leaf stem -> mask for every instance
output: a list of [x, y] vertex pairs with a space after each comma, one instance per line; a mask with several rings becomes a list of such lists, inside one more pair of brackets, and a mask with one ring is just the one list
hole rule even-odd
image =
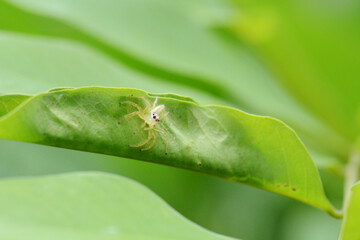
[[349, 161], [347, 165], [345, 167], [345, 174], [344, 191], [343, 212], [345, 212], [348, 206], [351, 194], [351, 189], [354, 183], [358, 180], [359, 176], [358, 175], [360, 163], [360, 157], [359, 152], [355, 148], [351, 153], [349, 157]]

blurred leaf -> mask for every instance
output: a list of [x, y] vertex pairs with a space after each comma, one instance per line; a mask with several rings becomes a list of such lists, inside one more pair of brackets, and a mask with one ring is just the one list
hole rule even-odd
[[[335, 219], [330, 217], [326, 213], [319, 210], [285, 197], [264, 191], [245, 185], [241, 185], [233, 183], [226, 184], [213, 181], [214, 187], [217, 188], [217, 192], [212, 194], [212, 198], [207, 198], [203, 197], [202, 204], [198, 207], [202, 208], [203, 215], [208, 215], [207, 221], [212, 224], [207, 224], [206, 219], [204, 225], [208, 228], [220, 233], [226, 233], [232, 236], [237, 236], [242, 239], [251, 240], [279, 240], [276, 236], [282, 226], [279, 226], [279, 221], [287, 210], [286, 206], [290, 203], [297, 203], [307, 209], [312, 209], [321, 212], [330, 219]], [[221, 224], [219, 221], [226, 221], [226, 224]], [[206, 211], [206, 209], [212, 209], [212, 211]], [[213, 213], [213, 218], [210, 217]]]
[[359, 182], [353, 186], [351, 190], [351, 197], [350, 202], [345, 214], [341, 231], [341, 235], [340, 240], [351, 240], [360, 239], [359, 219], [360, 215], [360, 182]]
[[[92, 46], [120, 63], [138, 72], [154, 78], [160, 79], [165, 83], [174, 83], [178, 86], [185, 85], [227, 102], [232, 105], [257, 114], [273, 116], [285, 121], [298, 131], [307, 144], [318, 150], [334, 154], [341, 157], [345, 156], [348, 147], [346, 142], [294, 100], [263, 68], [245, 47], [232, 39], [216, 31], [216, 26], [226, 21], [231, 15], [232, 9], [223, 1], [211, 0], [170, 2], [165, 0], [135, 1], [130, 0], [98, 2], [94, 0], [90, 1], [53, 1], [15, 0], [9, 4], [2, 1], [3, 19], [0, 23], [0, 27], [7, 30], [47, 36], [67, 38]], [[134, 87], [154, 91], [145, 87], [127, 85], [123, 87]], [[189, 94], [178, 92], [185, 95]]]
[[132, 96], [145, 96], [149, 101], [154, 101], [154, 97], [149, 97], [145, 92], [134, 89], [122, 89], [91, 87], [70, 90], [54, 91], [35, 96], [9, 114], [4, 116], [0, 120], [0, 138], [100, 153], [148, 161], [194, 170], [234, 181], [245, 183], [287, 196], [294, 198], [327, 211], [333, 215], [338, 215], [325, 197], [319, 175], [315, 166], [304, 146], [293, 131], [281, 122], [273, 118], [250, 115], [232, 108], [213, 105], [202, 106], [192, 102], [183, 101], [173, 98], [159, 98], [159, 104], [164, 104], [170, 115], [160, 123], [168, 134], [169, 142], [169, 155], [165, 151], [165, 139], [160, 135], [154, 147], [148, 151], [141, 151], [128, 145], [144, 141], [148, 134], [141, 127], [144, 121], [136, 117], [127, 120], [120, 124], [119, 120], [125, 115], [135, 111], [134, 107], [128, 104], [119, 104], [124, 101], [130, 101], [137, 102], [140, 106], [145, 107], [144, 100]]
[[21, 104], [21, 103], [30, 98], [30, 96], [26, 95], [5, 95], [1, 96], [0, 94], [0, 117], [7, 114], [8, 113]]
[[144, 88], [150, 91], [161, 91], [165, 92], [172, 91], [176, 93], [187, 94], [195, 96], [198, 101], [211, 101], [220, 102], [215, 98], [204, 93], [185, 86], [171, 83], [165, 83], [155, 78], [137, 73], [125, 66], [120, 65], [100, 53], [82, 45], [58, 39], [41, 38], [24, 35], [0, 32], [0, 94], [19, 93], [24, 93], [31, 94], [43, 92], [53, 88], [66, 87], [77, 87], [93, 85], [97, 86], [118, 87], [125, 87]]
[[23, 179], [12, 179], [0, 181], [0, 239], [12, 239], [16, 240], [29, 239], [110, 239], [120, 238], [130, 239], [230, 239], [230, 238], [210, 232], [190, 222], [176, 212], [158, 197], [142, 185], [128, 179], [113, 175], [101, 173], [73, 173], [73, 174]]
[[281, 217], [281, 225], [277, 227], [274, 239], [279, 240], [304, 240], [308, 239], [325, 240], [337, 240], [338, 238], [341, 222], [342, 221], [338, 219], [330, 218], [325, 214], [315, 209], [307, 208], [303, 205], [294, 202], [285, 207], [284, 213]]
[[252, 45], [270, 68], [277, 74], [284, 85], [309, 109], [338, 132], [353, 141], [360, 133], [360, 74], [360, 1], [354, 0], [335, 1], [309, 0], [279, 1], [240, 1], [234, 1], [239, 7], [238, 15], [235, 21], [235, 28], [241, 39]]

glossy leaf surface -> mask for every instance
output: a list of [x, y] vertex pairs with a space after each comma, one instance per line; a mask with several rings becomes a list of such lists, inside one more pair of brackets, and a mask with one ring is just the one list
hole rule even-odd
[[143, 96], [152, 103], [156, 97], [151, 97], [142, 91], [134, 89], [123, 89], [90, 87], [84, 88], [54, 91], [34, 96], [0, 119], [0, 138], [28, 142], [131, 158], [164, 164], [205, 173], [234, 181], [248, 184], [297, 199], [325, 210], [334, 215], [336, 214], [324, 194], [319, 175], [309, 154], [295, 133], [283, 123], [273, 118], [251, 115], [232, 108], [215, 105], [200, 105], [181, 97], [159, 97], [158, 104], [164, 104], [169, 115], [157, 125], [166, 131], [169, 139], [169, 151], [166, 155], [166, 140], [162, 134], [157, 134], [158, 139], [152, 149], [145, 151], [129, 146], [144, 141], [148, 135], [142, 127], [144, 121], [137, 117], [126, 119], [120, 124], [119, 120], [127, 114], [136, 111], [135, 107], [129, 104], [120, 104], [125, 101], [133, 101], [144, 109], [147, 103], [138, 96]]

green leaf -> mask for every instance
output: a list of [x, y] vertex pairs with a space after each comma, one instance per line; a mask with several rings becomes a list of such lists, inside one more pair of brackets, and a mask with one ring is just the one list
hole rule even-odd
[[0, 96], [0, 117], [8, 113], [21, 104], [21, 103], [30, 98], [30, 96], [26, 95], [2, 95], [4, 96]]
[[341, 231], [341, 240], [355, 240], [360, 239], [359, 219], [360, 217], [360, 182], [359, 182], [353, 186], [351, 190], [351, 195], [350, 202], [347, 209], [345, 214]]
[[176, 212], [150, 190], [134, 181], [114, 175], [101, 173], [73, 173], [61, 175], [33, 178], [0, 180], [0, 238], [17, 240], [44, 239], [78, 239], [94, 240], [117, 239], [141, 239], [145, 240], [157, 239], [233, 239], [216, 234], [202, 228], [189, 221]]
[[[133, 69], [118, 63], [112, 59], [105, 56], [101, 53], [84, 45], [69, 41], [44, 37], [37, 37], [0, 31], [0, 93], [25, 93], [32, 94], [46, 91], [49, 89], [65, 87], [98, 86], [138, 88], [157, 93], [162, 92], [166, 93], [170, 92], [194, 97], [197, 102], [204, 103], [222, 103], [226, 105], [233, 105], [215, 97], [195, 89], [167, 81], [163, 81], [144, 74], [140, 74]], [[315, 128], [318, 133], [314, 134], [327, 142], [331, 141], [332, 137], [328, 135], [317, 125], [313, 125], [304, 118], [300, 117], [292, 111], [297, 108], [290, 106], [287, 112], [289, 116], [294, 117], [307, 127], [311, 129]], [[326, 161], [335, 157], [325, 158], [325, 161], [320, 161], [319, 154], [314, 155], [312, 150], [311, 155], [318, 167], [328, 169], [333, 167], [335, 161]], [[326, 144], [327, 148], [334, 145], [337, 147], [330, 147], [332, 149], [343, 149], [343, 145], [332, 142], [332, 144]], [[308, 143], [307, 138], [301, 135], [301, 139]], [[311, 146], [318, 144], [317, 140]], [[0, 0], [0, 12], [2, 8]], [[258, 97], [254, 92], [254, 98]], [[23, 165], [29, 165], [26, 161]], [[30, 19], [24, 22], [31, 22]]]
[[[181, 1], [175, 2], [152, 0], [138, 2], [128, 0], [99, 2], [95, 1], [51, 1], [18, 0], [0, 2], [1, 29], [29, 34], [71, 39], [98, 50], [119, 64], [149, 77], [140, 87], [129, 80], [122, 87], [140, 88], [152, 92], [164, 92], [176, 90], [178, 94], [193, 96], [197, 98], [199, 93], [226, 103], [257, 114], [273, 116], [285, 121], [299, 133], [306, 144], [320, 151], [340, 157], [346, 156], [348, 144], [332, 130], [301, 105], [293, 99], [259, 63], [248, 49], [227, 33], [218, 31], [217, 27], [232, 17], [233, 10], [223, 0]], [[153, 90], [152, 87], [172, 83], [174, 87], [166, 91]], [[180, 86], [190, 88], [196, 91], [196, 95], [178, 90]], [[160, 83], [154, 82], [152, 78], [163, 81]], [[60, 72], [57, 76], [63, 76]], [[109, 85], [97, 84], [103, 86]]]
[[119, 124], [119, 120], [127, 114], [137, 110], [129, 104], [119, 104], [125, 101], [132, 101], [144, 108], [146, 104], [139, 96], [143, 96], [151, 102], [155, 99], [142, 91], [134, 89], [124, 89], [91, 87], [43, 93], [35, 96], [7, 115], [0, 118], [0, 134], [1, 138], [106, 154], [159, 163], [205, 173], [238, 182], [244, 183], [294, 198], [327, 211], [333, 215], [337, 214], [325, 196], [318, 172], [309, 154], [295, 133], [283, 123], [273, 118], [251, 115], [232, 108], [214, 105], [199, 105], [193, 102], [180, 100], [178, 98], [160, 97], [158, 104], [164, 104], [170, 115], [158, 124], [168, 133], [169, 149], [166, 156], [166, 140], [160, 133], [154, 147], [146, 152], [128, 145], [140, 143], [147, 138], [147, 132], [140, 127], [145, 122], [136, 116]]

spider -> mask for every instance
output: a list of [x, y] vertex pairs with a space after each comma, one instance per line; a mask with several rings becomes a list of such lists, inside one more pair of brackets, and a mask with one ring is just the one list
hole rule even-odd
[[[156, 106], [158, 100], [157, 96], [155, 100], [152, 105], [144, 96], [132, 96], [137, 97], [143, 99], [147, 106], [144, 109], [137, 104], [131, 101], [124, 101], [119, 104], [128, 104], [138, 109], [136, 111], [128, 114], [122, 117], [122, 119], [118, 122], [121, 124], [123, 120], [131, 118], [137, 115], [139, 117], [144, 120], [144, 124], [140, 127], [145, 129], [144, 130], [148, 131], [148, 138], [143, 141], [137, 144], [128, 146], [132, 147], [141, 147], [149, 142], [153, 139], [151, 143], [146, 147], [141, 149], [141, 151], [145, 151], [151, 149], [155, 145], [157, 138], [155, 131], [162, 133], [164, 135], [166, 142], [166, 149], [165, 154], [167, 154], [168, 148], [168, 139], [166, 131], [156, 126], [157, 123], [168, 115], [168, 112], [165, 112], [165, 105], [160, 105]], [[148, 127], [145, 126], [148, 125]]]

